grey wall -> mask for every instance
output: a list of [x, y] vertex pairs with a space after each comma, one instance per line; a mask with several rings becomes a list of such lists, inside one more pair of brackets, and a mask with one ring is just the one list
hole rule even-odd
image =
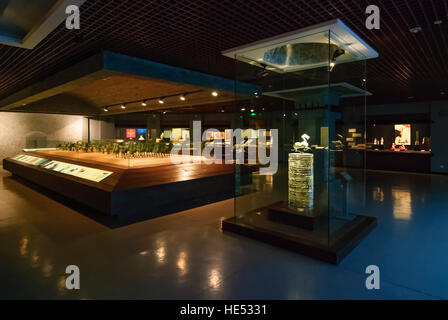
[[23, 148], [42, 147], [48, 146], [53, 147], [59, 141], [75, 141], [82, 140], [83, 132], [83, 117], [79, 116], [56, 115], [50, 114], [16, 113], [18, 112], [0, 112], [0, 159], [20, 153]]
[[[113, 120], [114, 119], [104, 120], [90, 119], [90, 141], [98, 141], [102, 140], [115, 139], [115, 124]], [[87, 140], [85, 129], [83, 133], [84, 140]]]

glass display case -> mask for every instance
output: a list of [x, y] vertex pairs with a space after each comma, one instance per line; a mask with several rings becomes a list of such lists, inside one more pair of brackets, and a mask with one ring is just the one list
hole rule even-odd
[[[338, 28], [329, 24], [328, 28], [320, 26], [314, 31], [309, 29], [296, 35], [290, 34], [262, 41], [246, 48], [237, 48], [234, 52], [237, 83], [255, 83], [261, 90], [253, 93], [251, 97], [237, 96], [238, 109], [234, 129], [267, 131], [271, 137], [269, 151], [264, 150], [263, 142], [256, 138], [251, 141], [256, 147], [258, 156], [264, 153], [271, 156], [269, 165], [260, 161], [236, 164], [236, 191], [234, 217], [223, 222], [223, 228], [291, 249], [333, 263], [338, 263], [366, 233], [376, 225], [376, 219], [363, 216], [365, 181], [365, 115], [366, 97], [370, 94], [366, 87], [366, 59], [370, 58], [359, 49], [359, 43], [350, 45], [345, 41], [349, 36]], [[335, 130], [337, 125], [351, 131], [351, 136], [342, 135]], [[356, 99], [356, 106], [344, 106], [346, 98]], [[267, 167], [271, 167], [270, 171], [261, 172]], [[279, 157], [272, 157], [275, 152]]]

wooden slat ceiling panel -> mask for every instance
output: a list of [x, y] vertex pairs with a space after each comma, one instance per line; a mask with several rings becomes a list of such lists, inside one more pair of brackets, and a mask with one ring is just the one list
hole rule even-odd
[[[230, 78], [234, 77], [234, 61], [221, 55], [221, 51], [272, 36], [329, 20], [339, 18], [380, 53], [380, 58], [368, 62], [368, 89], [375, 94], [369, 101], [382, 102], [406, 100], [412, 95], [416, 99], [442, 99], [441, 92], [448, 92], [448, 0], [243, 0], [239, 1], [215, 0], [200, 1], [196, 0], [166, 1], [122, 0], [89, 0], [81, 7], [81, 31], [66, 30], [63, 24], [53, 32], [33, 50], [28, 50], [0, 45], [0, 98], [5, 97], [44, 77], [69, 66], [101, 48]], [[365, 8], [372, 3], [381, 8], [381, 29], [369, 31], [365, 26]], [[416, 26], [422, 27], [423, 31], [415, 34], [408, 30]], [[442, 24], [433, 24], [437, 20], [443, 20]]]

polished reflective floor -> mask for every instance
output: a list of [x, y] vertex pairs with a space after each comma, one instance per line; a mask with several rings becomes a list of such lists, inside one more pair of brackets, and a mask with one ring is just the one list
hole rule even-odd
[[[378, 227], [338, 266], [333, 266], [246, 238], [221, 232], [220, 221], [233, 215], [233, 200], [227, 200], [163, 217], [116, 228], [110, 228], [59, 203], [17, 182], [1, 169], [0, 187], [0, 299], [13, 299], [20, 298], [43, 299], [47, 298], [78, 299], [448, 299], [448, 176], [376, 172], [368, 172], [367, 179], [366, 215], [378, 217]], [[79, 266], [81, 274], [81, 290], [70, 291], [65, 288], [65, 267], [73, 264]], [[367, 290], [365, 268], [373, 264], [379, 266], [381, 273], [381, 290]]]

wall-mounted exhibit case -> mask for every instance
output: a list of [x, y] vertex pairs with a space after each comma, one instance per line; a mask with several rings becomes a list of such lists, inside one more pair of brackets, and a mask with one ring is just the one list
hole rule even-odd
[[[366, 59], [377, 57], [377, 53], [365, 43], [340, 21], [336, 20], [227, 51], [223, 54], [235, 59], [237, 80], [254, 83], [262, 88], [263, 92], [255, 92], [249, 105], [241, 105], [234, 121], [237, 127], [244, 129], [278, 129], [278, 141], [271, 142], [271, 151], [278, 149], [278, 170], [269, 175], [243, 173], [246, 164], [236, 164], [236, 193], [234, 217], [223, 222], [223, 229], [259, 239], [277, 245], [335, 264], [339, 263], [376, 225], [376, 219], [363, 216], [365, 184], [365, 147], [351, 161], [336, 161], [345, 158], [354, 145], [336, 133], [336, 122], [344, 128], [354, 128], [358, 145], [365, 145], [365, 135], [366, 97], [372, 94], [367, 91], [366, 72]], [[357, 97], [362, 106], [353, 107], [347, 115], [343, 116], [339, 107], [342, 99]], [[272, 98], [271, 106], [260, 109], [261, 101]], [[357, 162], [357, 169], [351, 169], [348, 162]]]
[[[402, 171], [418, 172], [427, 173], [431, 172], [431, 159], [433, 155], [431, 143], [431, 122], [429, 114], [418, 114], [414, 115], [396, 115], [374, 116], [368, 117], [366, 129], [366, 142], [365, 146], [367, 155], [366, 160], [366, 169], [372, 169]], [[346, 139], [350, 139], [350, 132], [344, 133], [343, 127], [339, 127], [340, 133]], [[357, 141], [354, 137], [354, 148], [353, 153], [356, 153]]]

